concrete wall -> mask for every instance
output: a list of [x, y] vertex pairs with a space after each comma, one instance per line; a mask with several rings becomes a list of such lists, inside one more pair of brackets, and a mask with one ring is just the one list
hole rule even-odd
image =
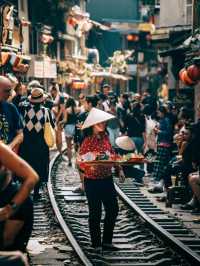
[[182, 25], [186, 24], [186, 0], [160, 0], [160, 26], [169, 26]]

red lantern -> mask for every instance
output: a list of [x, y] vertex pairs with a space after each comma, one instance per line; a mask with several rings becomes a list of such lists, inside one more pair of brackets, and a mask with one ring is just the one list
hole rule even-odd
[[127, 40], [130, 41], [137, 42], [139, 39], [138, 35], [130, 34], [126, 36]]
[[187, 69], [188, 76], [189, 76], [191, 80], [195, 81], [199, 81], [200, 79], [200, 67], [196, 65], [192, 64], [194, 65], [189, 66]]
[[188, 86], [192, 86], [196, 84], [196, 82], [194, 81], [189, 77], [186, 69], [182, 69], [179, 73], [180, 80], [186, 85]]
[[87, 88], [87, 84], [82, 80], [73, 80], [72, 85], [72, 89], [86, 89]]
[[0, 66], [6, 65], [10, 59], [11, 55], [9, 52], [2, 52], [0, 53], [1, 59]]

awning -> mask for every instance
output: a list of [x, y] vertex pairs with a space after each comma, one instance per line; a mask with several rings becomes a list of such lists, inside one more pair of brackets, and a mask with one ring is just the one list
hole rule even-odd
[[164, 40], [169, 39], [171, 35], [178, 33], [185, 32], [190, 32], [192, 30], [192, 26], [190, 25], [175, 25], [177, 26], [168, 27], [164, 27], [156, 28], [156, 29], [152, 34], [152, 40], [155, 41]]
[[127, 81], [127, 80], [131, 80], [132, 78], [129, 76], [124, 75], [120, 74], [111, 73], [106, 71], [102, 71], [100, 72], [92, 72], [91, 75], [93, 77], [106, 77], [116, 79]]

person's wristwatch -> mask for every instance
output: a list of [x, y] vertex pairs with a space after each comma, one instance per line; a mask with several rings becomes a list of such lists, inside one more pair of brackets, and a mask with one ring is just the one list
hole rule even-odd
[[16, 212], [18, 210], [19, 206], [20, 205], [18, 205], [14, 202], [10, 202], [9, 204], [13, 211], [14, 212]]

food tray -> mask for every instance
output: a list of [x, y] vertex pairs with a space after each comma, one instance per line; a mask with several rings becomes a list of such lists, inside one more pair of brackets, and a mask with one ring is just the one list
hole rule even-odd
[[81, 163], [93, 165], [109, 165], [107, 166], [112, 165], [127, 165], [142, 164], [146, 162], [146, 160], [144, 159], [132, 159], [128, 161], [122, 161], [106, 160], [102, 160], [86, 161], [82, 161]]

